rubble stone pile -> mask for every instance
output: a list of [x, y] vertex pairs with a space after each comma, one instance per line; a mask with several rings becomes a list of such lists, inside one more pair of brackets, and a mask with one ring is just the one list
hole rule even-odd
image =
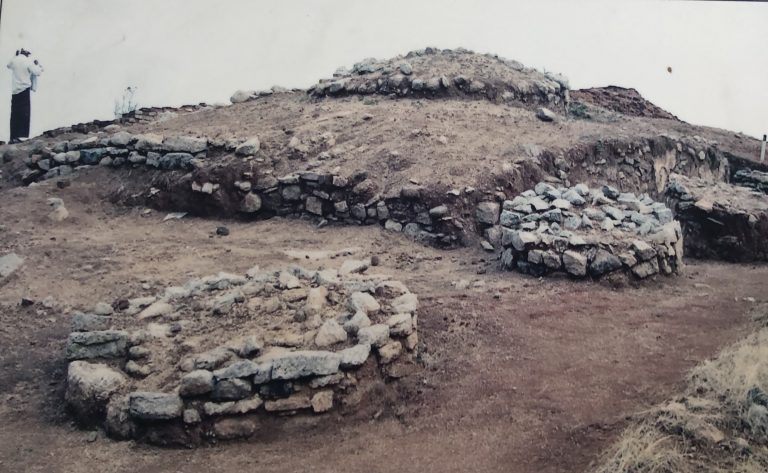
[[532, 189], [502, 203], [486, 201], [478, 205], [476, 215], [479, 224], [485, 227], [486, 244], [501, 250], [501, 263], [503, 267], [538, 276], [553, 273], [566, 273], [574, 277], [599, 277], [618, 271], [629, 273], [638, 278], [645, 278], [658, 273], [669, 274], [677, 272], [682, 266], [683, 247], [680, 226], [673, 218], [672, 211], [663, 203], [654, 201], [646, 195], [637, 196], [632, 193], [623, 193], [608, 185], [594, 190], [583, 184], [567, 187], [556, 187], [542, 181]]
[[768, 261], [768, 198], [759, 188], [721, 183], [673, 174], [666, 191], [666, 200], [675, 211], [676, 217], [681, 223], [685, 239], [685, 250], [688, 255], [701, 258], [714, 258], [740, 262]]
[[377, 380], [391, 381], [412, 371], [418, 343], [418, 298], [401, 283], [384, 276], [364, 274], [371, 262], [366, 260], [348, 260], [338, 269], [312, 271], [297, 267], [275, 272], [252, 269], [244, 276], [223, 273], [190, 281], [183, 286], [168, 288], [161, 294], [97, 304], [91, 311], [74, 313], [66, 350], [69, 362], [66, 398], [79, 423], [103, 425], [110, 436], [166, 444], [195, 445], [205, 441], [251, 436], [262, 419], [296, 414], [318, 415], [356, 407]]
[[764, 193], [768, 194], [768, 172], [764, 172], [751, 169], [739, 169], [734, 175], [733, 182], [744, 187], [749, 187]]
[[493, 55], [479, 55], [461, 48], [455, 50], [431, 48], [425, 48], [389, 60], [381, 61], [370, 58], [355, 64], [351, 69], [341, 68], [335, 72], [333, 78], [324, 79], [308, 90], [315, 97], [377, 94], [382, 95], [426, 97], [455, 96], [478, 98], [500, 102], [514, 101], [563, 108], [568, 100], [568, 80], [559, 75], [544, 73], [524, 66], [518, 62]]

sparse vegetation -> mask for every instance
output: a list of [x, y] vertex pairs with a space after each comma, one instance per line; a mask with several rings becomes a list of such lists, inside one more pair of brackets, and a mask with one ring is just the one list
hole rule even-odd
[[114, 114], [116, 118], [120, 118], [126, 114], [134, 111], [139, 107], [135, 97], [137, 91], [137, 87], [128, 86], [123, 92], [122, 96], [114, 101]]
[[580, 102], [574, 102], [569, 105], [568, 111], [571, 116], [582, 119], [591, 119], [592, 115], [590, 114], [586, 105]]
[[691, 371], [685, 395], [666, 404], [641, 414], [621, 438], [604, 456], [599, 466], [593, 469], [594, 473], [642, 473], [731, 472], [754, 473], [768, 471], [768, 357], [768, 327], [765, 322], [768, 315], [768, 306], [764, 306], [752, 313], [752, 319], [761, 324], [757, 330], [744, 339], [722, 351], [717, 357], [702, 364]]

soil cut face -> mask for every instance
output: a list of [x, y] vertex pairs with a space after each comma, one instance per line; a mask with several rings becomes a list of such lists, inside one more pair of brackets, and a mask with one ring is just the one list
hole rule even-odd
[[[2, 190], [2, 200], [14, 204], [0, 208], [0, 253], [14, 252], [25, 258], [24, 265], [4, 283], [0, 296], [0, 414], [0, 470], [61, 472], [112, 471], [154, 472], [191, 471], [230, 471], [256, 466], [263, 471], [383, 471], [469, 471], [570, 472], [583, 470], [624, 427], [624, 416], [650, 406], [678, 391], [685, 371], [745, 333], [748, 297], [762, 297], [768, 267], [689, 262], [684, 276], [635, 287], [540, 279], [493, 271], [497, 263], [473, 248], [447, 252], [429, 248], [376, 227], [339, 227], [316, 229], [308, 223], [278, 218], [252, 223], [186, 219], [162, 222], [163, 214], [105, 204], [103, 176], [86, 174], [61, 190], [51, 180], [35, 187]], [[77, 429], [64, 411], [65, 343], [71, 311], [91, 307], [97, 302], [128, 298], [221, 270], [242, 273], [254, 265], [275, 269], [296, 262], [312, 267], [337, 265], [334, 251], [358, 246], [356, 257], [380, 256], [380, 270], [394, 275], [420, 296], [419, 320], [423, 347], [419, 371], [400, 380], [396, 392], [383, 395], [331, 426], [311, 418], [259, 429], [250, 441], [194, 450], [164, 450], [105, 439], [102, 435]], [[71, 216], [59, 224], [46, 219], [48, 197], [62, 198]], [[229, 236], [215, 236], [217, 225], [227, 225]], [[22, 297], [35, 302], [22, 308]]]

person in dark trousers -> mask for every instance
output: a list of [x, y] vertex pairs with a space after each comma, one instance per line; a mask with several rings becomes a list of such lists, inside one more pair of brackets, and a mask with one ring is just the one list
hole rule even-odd
[[22, 48], [16, 52], [16, 56], [6, 65], [12, 74], [12, 94], [10, 128], [10, 143], [18, 143], [29, 137], [31, 111], [30, 92], [36, 90], [37, 78], [44, 70], [37, 60], [30, 59], [30, 52]]

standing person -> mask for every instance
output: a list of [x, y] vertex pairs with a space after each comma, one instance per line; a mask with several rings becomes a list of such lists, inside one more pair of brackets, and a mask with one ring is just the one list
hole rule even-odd
[[30, 52], [22, 48], [16, 52], [16, 56], [6, 65], [12, 72], [12, 95], [10, 129], [10, 143], [20, 143], [21, 139], [29, 137], [31, 111], [30, 94], [31, 90], [36, 90], [37, 77], [43, 72], [42, 66], [35, 60], [30, 59]]

